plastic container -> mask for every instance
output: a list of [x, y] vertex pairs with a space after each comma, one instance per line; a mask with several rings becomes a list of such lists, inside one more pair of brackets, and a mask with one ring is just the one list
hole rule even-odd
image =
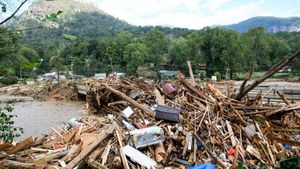
[[175, 89], [172, 85], [173, 84], [167, 83], [163, 85], [163, 91], [168, 94], [175, 96], [177, 95], [177, 91]]

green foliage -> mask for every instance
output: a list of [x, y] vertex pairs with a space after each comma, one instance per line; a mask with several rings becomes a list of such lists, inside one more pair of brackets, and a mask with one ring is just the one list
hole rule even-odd
[[16, 76], [11, 75], [7, 75], [0, 78], [0, 84], [4, 86], [5, 86], [17, 83], [18, 80]]
[[270, 35], [266, 33], [265, 32], [263, 27], [258, 27], [256, 28], [251, 29], [246, 33], [244, 34], [243, 39], [244, 37], [244, 42], [248, 49], [247, 53], [246, 51], [246, 56], [249, 56], [247, 61], [247, 65], [248, 70], [256, 70], [257, 68], [261, 70], [266, 70], [270, 68], [271, 64], [271, 60], [270, 56], [271, 50], [271, 43], [272, 39], [271, 35]]
[[[36, 67], [39, 74], [46, 73], [53, 69], [58, 70], [69, 70], [73, 69], [75, 74], [79, 74], [90, 76], [98, 72], [125, 72], [131, 75], [135, 75], [139, 67], [149, 69], [151, 63], [155, 64], [151, 71], [156, 71], [163, 69], [179, 70], [187, 74], [188, 72], [186, 62], [190, 60], [194, 70], [199, 69], [199, 65], [206, 65], [205, 70], [208, 77], [217, 72], [224, 75], [228, 72], [231, 79], [238, 72], [243, 72], [251, 70], [260, 71], [265, 71], [282, 59], [284, 55], [289, 55], [296, 51], [300, 44], [299, 40], [300, 33], [280, 33], [276, 35], [266, 33], [262, 27], [254, 28], [243, 34], [221, 28], [211, 28], [207, 27], [200, 30], [191, 30], [176, 28], [167, 28], [159, 26], [155, 27], [149, 26], [144, 27], [132, 25], [89, 7], [83, 12], [74, 12], [70, 6], [75, 9], [77, 5], [71, 4], [66, 4], [69, 6], [63, 6], [62, 10], [46, 16], [47, 21], [59, 22], [59, 24], [55, 24], [47, 22], [41, 22], [35, 19], [29, 19], [24, 22], [20, 22], [21, 26], [26, 27], [34, 25], [41, 25], [45, 24], [49, 28], [25, 31], [22, 40], [22, 45], [20, 48], [16, 45], [18, 35], [9, 31], [0, 34], [0, 46], [2, 39], [7, 45], [2, 52], [0, 49], [0, 58], [4, 59], [3, 63], [12, 69], [11, 73], [20, 76], [30, 76], [32, 67]], [[292, 65], [292, 69], [296, 74], [300, 69], [300, 62], [298, 58]], [[6, 40], [15, 38], [16, 42], [10, 42]], [[53, 56], [55, 56], [55, 62], [59, 64], [53, 64]], [[9, 73], [3, 68], [1, 72]], [[43, 2], [35, 2], [47, 5]], [[38, 61], [43, 58], [43, 62]], [[56, 3], [61, 4], [58, 0]]]
[[76, 36], [64, 33], [63, 36], [65, 39], [73, 41], [78, 39], [77, 38]]
[[58, 55], [54, 55], [56, 56], [52, 56], [50, 60], [50, 65], [53, 66], [56, 71], [60, 71], [64, 70], [65, 67], [63, 63], [63, 58]]
[[5, 4], [1, 2], [0, 1], [1, 11], [3, 13], [5, 13], [7, 11], [6, 6], [6, 4]]
[[0, 140], [2, 140], [6, 142], [11, 143], [15, 137], [19, 137], [23, 132], [22, 128], [14, 127], [14, 122], [12, 118], [17, 116], [10, 113], [13, 111], [13, 104], [6, 104], [5, 107], [0, 110]]
[[157, 29], [151, 29], [145, 36], [144, 41], [149, 51], [149, 59], [148, 57], [145, 61], [148, 63], [154, 63], [155, 67], [159, 67], [157, 66], [160, 65], [163, 60], [164, 55], [167, 51], [167, 47], [166, 38], [165, 34]]
[[185, 63], [187, 62], [185, 61], [192, 59], [191, 57], [193, 56], [192, 53], [191, 49], [186, 38], [180, 37], [179, 38], [175, 40], [171, 46], [170, 51], [170, 55], [172, 59], [172, 67], [175, 67], [173, 68], [178, 69], [186, 73], [188, 72], [188, 68], [186, 64], [182, 64]]
[[148, 57], [147, 49], [146, 46], [141, 43], [137, 42], [136, 43], [132, 43], [126, 46], [124, 53], [124, 58], [126, 61], [127, 62], [126, 71], [127, 74], [132, 75], [136, 74], [137, 69], [144, 64], [144, 59], [145, 61]]
[[57, 74], [57, 81], [60, 82], [60, 72], [64, 70], [65, 70], [65, 65], [62, 63], [64, 62], [63, 58], [58, 55], [55, 55], [51, 57], [50, 61], [50, 65], [56, 70]]
[[49, 20], [50, 21], [59, 23], [60, 22], [59, 15], [60, 15], [64, 12], [60, 10], [59, 10], [55, 13], [53, 13], [49, 15], [46, 15], [45, 20]]
[[215, 72], [214, 74], [216, 77], [218, 82], [219, 81], [220, 81], [222, 76], [220, 72]]
[[0, 27], [0, 62], [1, 60], [3, 64], [4, 61], [8, 61], [9, 58], [16, 52], [18, 39], [19, 38], [18, 34], [13, 32], [9, 31], [5, 28]]
[[205, 70], [202, 70], [198, 71], [198, 73], [200, 76], [202, 80], [206, 77], [206, 71]]
[[246, 168], [242, 162], [240, 161], [238, 161], [238, 165], [237, 168], [240, 169], [246, 169]]
[[293, 168], [299, 168], [300, 166], [300, 156], [298, 155], [299, 156], [295, 156], [288, 159], [284, 160], [280, 162], [280, 169]]

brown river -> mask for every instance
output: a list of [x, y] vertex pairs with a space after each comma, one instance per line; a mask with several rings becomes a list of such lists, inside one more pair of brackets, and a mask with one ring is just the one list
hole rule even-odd
[[[37, 137], [47, 133], [49, 131], [60, 126], [65, 122], [74, 117], [79, 118], [82, 114], [82, 108], [83, 102], [65, 102], [59, 101], [61, 102], [51, 101], [44, 102], [31, 101], [27, 101], [23, 102], [19, 102], [15, 103], [13, 113], [18, 116], [14, 118], [15, 123], [15, 127], [22, 127], [24, 132], [20, 138], [25, 139], [30, 136], [34, 136]], [[19, 138], [15, 139], [19, 141]]]

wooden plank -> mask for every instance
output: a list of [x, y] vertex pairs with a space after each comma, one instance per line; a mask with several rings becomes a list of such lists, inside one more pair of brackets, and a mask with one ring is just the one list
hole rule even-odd
[[123, 150], [123, 144], [120, 134], [118, 130], [116, 130], [116, 133], [120, 148], [119, 149], [123, 164], [124, 169], [130, 169], [126, 158], [125, 154]]
[[8, 150], [9, 155], [10, 154], [14, 154], [24, 149], [28, 146], [34, 142], [34, 140], [32, 136], [28, 138], [27, 139], [20, 143]]
[[49, 165], [40, 164], [28, 163], [24, 163], [16, 161], [4, 159], [5, 160], [2, 160], [0, 164], [0, 168], [4, 168], [17, 169], [39, 169], [43, 168], [54, 169], [58, 168], [57, 166]]
[[100, 163], [104, 166], [106, 164], [108, 156], [110, 152], [111, 147], [112, 145], [111, 146], [111, 141], [110, 139], [101, 157], [102, 162]]
[[112, 125], [105, 127], [101, 130], [104, 130], [99, 134], [99, 138], [91, 144], [86, 148], [82, 150], [78, 156], [77, 156], [70, 162], [68, 164], [65, 168], [68, 169], [72, 169], [81, 161], [85, 158], [95, 149], [100, 145], [100, 143], [110, 135], [112, 134], [115, 129], [116, 128]]
[[190, 61], [187, 61], [187, 63], [189, 71], [191, 82], [191, 84], [194, 88], [195, 86], [195, 81], [192, 68]]

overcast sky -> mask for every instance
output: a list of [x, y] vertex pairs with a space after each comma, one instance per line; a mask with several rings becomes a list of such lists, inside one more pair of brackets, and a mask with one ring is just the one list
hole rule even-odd
[[96, 3], [99, 8], [112, 15], [135, 25], [163, 25], [198, 29], [206, 26], [236, 23], [255, 16], [277, 16], [281, 17], [300, 16], [300, 0], [89, 0]]
[[101, 9], [107, 13], [135, 25], [156, 25], [180, 27], [198, 29], [206, 26], [230, 24], [236, 23], [255, 16], [276, 16], [281, 17], [300, 16], [300, 0], [77, 0], [94, 3]]

